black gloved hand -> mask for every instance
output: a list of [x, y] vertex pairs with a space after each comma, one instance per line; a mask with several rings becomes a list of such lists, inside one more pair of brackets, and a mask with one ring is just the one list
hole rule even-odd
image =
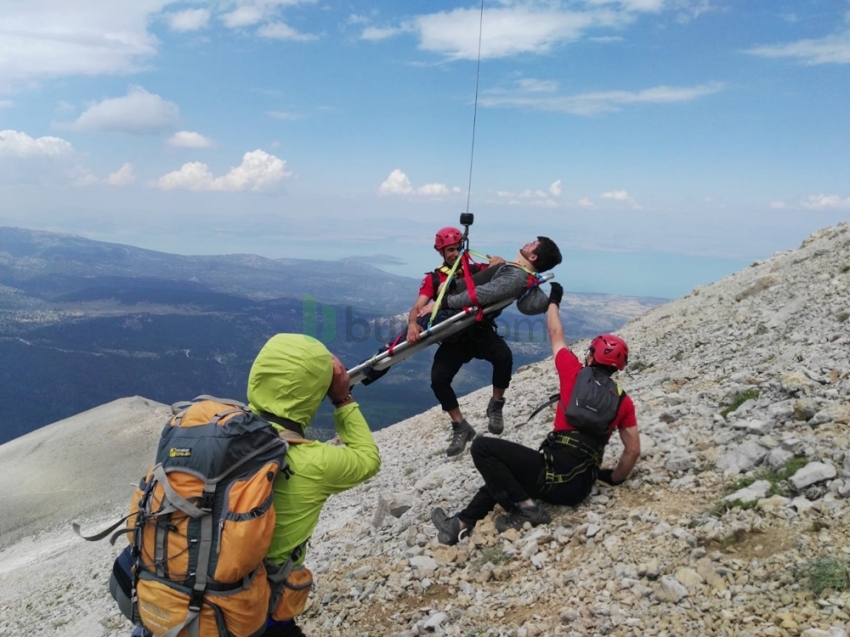
[[549, 304], [553, 303], [559, 305], [562, 299], [563, 295], [563, 288], [560, 284], [556, 282], [552, 282], [550, 285]]
[[622, 483], [624, 481], [614, 481], [613, 476], [613, 469], [600, 469], [597, 475], [597, 479], [611, 486], [616, 486]]

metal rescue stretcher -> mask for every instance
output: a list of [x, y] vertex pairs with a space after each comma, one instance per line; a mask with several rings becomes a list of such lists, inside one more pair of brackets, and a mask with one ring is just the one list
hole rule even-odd
[[[477, 305], [463, 309], [458, 313], [422, 332], [421, 339], [415, 343], [409, 343], [405, 340], [348, 370], [352, 387], [366, 379], [369, 370], [382, 371], [406, 359], [434, 343], [439, 342], [469, 327], [475, 322], [478, 311]], [[500, 311], [519, 299], [515, 298], [501, 301], [483, 309], [484, 316]], [[551, 273], [545, 273], [539, 276], [541, 282], [550, 280], [555, 276]]]

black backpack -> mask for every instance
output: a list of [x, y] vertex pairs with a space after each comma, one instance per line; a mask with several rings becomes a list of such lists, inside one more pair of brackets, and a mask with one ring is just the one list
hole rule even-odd
[[[582, 434], [606, 444], [610, 426], [616, 417], [620, 404], [625, 396], [625, 393], [614, 380], [593, 366], [585, 366], [578, 372], [568, 405], [561, 404], [567, 423]], [[525, 422], [515, 428], [522, 427], [545, 408], [560, 401], [560, 393], [556, 393], [546, 402], [536, 408]]]
[[568, 404], [562, 407], [568, 424], [583, 434], [597, 438], [608, 436], [610, 426], [616, 417], [624, 393], [613, 379], [595, 367], [582, 367], [578, 374]]

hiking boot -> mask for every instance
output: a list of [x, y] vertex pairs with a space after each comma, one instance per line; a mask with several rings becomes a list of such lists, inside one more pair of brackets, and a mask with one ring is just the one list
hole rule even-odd
[[497, 399], [491, 398], [487, 407], [486, 414], [488, 418], [488, 429], [490, 433], [497, 435], [502, 434], [504, 427], [504, 423], [502, 411], [505, 403], [505, 398]]
[[431, 519], [438, 531], [438, 541], [442, 544], [451, 546], [456, 544], [469, 534], [469, 529], [463, 528], [461, 530], [460, 521], [457, 515], [450, 517], [446, 515], [443, 509], [438, 507], [432, 510], [431, 515]]
[[453, 420], [451, 423], [453, 431], [451, 441], [446, 451], [446, 455], [450, 457], [455, 456], [462, 453], [467, 443], [471, 441], [475, 438], [476, 433], [473, 427], [464, 419], [458, 422]]
[[551, 518], [543, 506], [539, 504], [532, 505], [534, 506], [516, 507], [508, 515], [502, 516], [498, 516], [495, 520], [496, 529], [501, 533], [510, 528], [521, 530], [525, 522], [529, 522], [533, 526], [549, 523]]

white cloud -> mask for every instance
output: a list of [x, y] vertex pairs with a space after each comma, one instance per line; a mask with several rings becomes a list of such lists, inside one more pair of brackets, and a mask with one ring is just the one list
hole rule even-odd
[[540, 95], [536, 92], [519, 90], [513, 93], [501, 91], [491, 91], [480, 98], [479, 104], [487, 107], [523, 108], [585, 116], [618, 111], [624, 106], [636, 104], [661, 104], [694, 101], [699, 98], [714, 94], [724, 89], [725, 84], [718, 82], [711, 82], [691, 87], [658, 86], [637, 91], [618, 90], [586, 93], [568, 96], [548, 95]]
[[286, 121], [294, 121], [298, 120], [303, 119], [303, 115], [296, 113], [284, 111], [270, 111], [266, 113], [270, 118]]
[[257, 31], [258, 36], [271, 39], [298, 41], [310, 41], [318, 39], [317, 35], [299, 32], [283, 22], [274, 22], [262, 26]]
[[100, 181], [95, 175], [80, 167], [75, 168], [68, 172], [72, 178], [72, 185], [77, 186], [84, 186], [82, 187], [98, 184]]
[[367, 16], [356, 14], [350, 14], [347, 20], [347, 24], [366, 24], [371, 20]]
[[82, 0], [75, 2], [60, 0], [20, 0], [3, 3], [2, 32], [0, 43], [0, 82], [15, 83], [34, 78], [79, 75], [119, 74], [138, 71], [157, 53], [158, 39], [148, 30], [153, 17], [169, 4], [172, 0]]
[[585, 197], [577, 202], [580, 207], [585, 209], [589, 209], [595, 207], [595, 203], [588, 197]]
[[369, 41], [378, 41], [388, 39], [404, 33], [408, 33], [414, 30], [413, 25], [405, 23], [397, 27], [388, 27], [384, 28], [376, 27], [366, 27], [361, 34], [361, 39]]
[[135, 134], [144, 134], [157, 133], [172, 128], [179, 120], [179, 108], [176, 104], [165, 100], [158, 95], [150, 93], [141, 87], [132, 87], [125, 97], [106, 99], [89, 107], [70, 127], [72, 130], [79, 131], [117, 132]]
[[425, 184], [417, 189], [417, 193], [426, 196], [444, 196], [450, 194], [450, 189], [445, 184], [437, 183], [430, 184]]
[[383, 183], [378, 188], [377, 192], [381, 195], [418, 195], [426, 197], [437, 197], [460, 193], [462, 190], [458, 187], [449, 188], [447, 185], [439, 183], [431, 183], [415, 188], [406, 174], [399, 169], [394, 169]]
[[171, 30], [181, 32], [194, 31], [206, 28], [208, 25], [210, 17], [210, 12], [206, 9], [189, 9], [187, 10], [166, 14], [166, 19]]
[[559, 85], [557, 81], [532, 79], [532, 78], [518, 80], [518, 84], [521, 90], [529, 92], [555, 92], [558, 88]]
[[378, 193], [382, 195], [390, 195], [411, 194], [414, 190], [410, 181], [406, 174], [399, 169], [394, 169], [383, 183], [378, 187]]
[[170, 137], [167, 143], [173, 147], [188, 148], [210, 148], [216, 145], [213, 140], [197, 132], [185, 131], [179, 131]]
[[[270, 31], [262, 33], [258, 32], [262, 37], [277, 37], [283, 39], [300, 39], [278, 35], [269, 35], [269, 33], [284, 33], [289, 27], [283, 23], [279, 23], [283, 29], [275, 25], [280, 7], [312, 3], [316, 0], [238, 0], [227, 4], [235, 8], [221, 15], [221, 20], [226, 27], [233, 29], [252, 26], [267, 21], [272, 21], [259, 30], [261, 31], [267, 27], [272, 27]], [[314, 39], [314, 35], [308, 39]]]
[[810, 65], [827, 64], [833, 63], [842, 64], [850, 64], [850, 30], [840, 34], [827, 36], [819, 39], [805, 39], [782, 44], [758, 46], [744, 51], [752, 55], [770, 58], [793, 58]]
[[[523, 53], [546, 53], [559, 44], [577, 40], [588, 30], [601, 27], [616, 28], [627, 24], [634, 19], [631, 13], [600, 8], [582, 12], [546, 9], [518, 5], [485, 10], [485, 26], [481, 41], [481, 55], [484, 59], [505, 57]], [[478, 55], [480, 13], [478, 9], [456, 9], [452, 11], [419, 16], [413, 21], [419, 33], [421, 49], [444, 55], [451, 59], [476, 59]]]
[[[585, 38], [603, 42], [619, 39], [618, 31], [633, 23], [643, 15], [671, 12], [681, 20], [690, 20], [711, 9], [711, 0], [577, 0], [570, 2], [559, 0], [500, 0], [495, 7], [489, 6], [484, 10], [480, 47], [481, 57], [485, 59], [506, 57], [522, 54], [547, 54], [557, 47]], [[360, 36], [365, 40], [383, 40], [412, 31], [419, 35], [419, 48], [455, 60], [475, 60], [479, 53], [479, 26], [481, 18], [480, 8], [472, 7], [419, 15], [397, 25], [367, 26]]]
[[588, 0], [588, 4], [600, 6], [609, 5], [616, 5], [625, 10], [639, 12], [650, 12], [654, 13], [660, 11], [664, 8], [665, 0]]
[[554, 208], [558, 206], [558, 202], [551, 197], [560, 197], [562, 193], [562, 182], [560, 179], [550, 184], [546, 191], [539, 189], [525, 189], [519, 192], [500, 190], [496, 191], [496, 195], [498, 199], [506, 200], [507, 205], [539, 206], [550, 208]]
[[10, 100], [0, 100], [0, 109], [4, 109], [13, 107], [13, 102]]
[[167, 174], [159, 178], [154, 185], [164, 190], [186, 189], [196, 191], [260, 191], [268, 189], [293, 173], [286, 170], [286, 162], [275, 156], [258, 149], [244, 154], [241, 164], [220, 177], [214, 177], [207, 164], [199, 162], [190, 162], [185, 164], [178, 170]]
[[770, 203], [770, 208], [773, 209], [783, 209], [787, 207], [786, 205], [783, 201], [777, 200]]
[[230, 12], [223, 15], [222, 20], [225, 26], [231, 29], [254, 25], [262, 21], [264, 17], [264, 12], [258, 6], [241, 6]]
[[800, 202], [803, 207], [812, 210], [835, 209], [850, 209], [850, 197], [842, 199], [839, 195], [826, 195], [821, 194], [817, 195], [811, 195], [806, 199]]
[[61, 138], [49, 136], [34, 138], [25, 133], [12, 130], [0, 130], [0, 155], [7, 154], [22, 158], [33, 157], [54, 157], [73, 153], [73, 147], [69, 142]]
[[605, 199], [628, 203], [633, 209], [642, 209], [642, 206], [631, 196], [624, 190], [617, 190], [600, 194], [600, 198]]
[[125, 163], [119, 170], [111, 174], [106, 178], [105, 183], [108, 185], [120, 187], [134, 183], [135, 177], [133, 170], [133, 166], [129, 163]]

